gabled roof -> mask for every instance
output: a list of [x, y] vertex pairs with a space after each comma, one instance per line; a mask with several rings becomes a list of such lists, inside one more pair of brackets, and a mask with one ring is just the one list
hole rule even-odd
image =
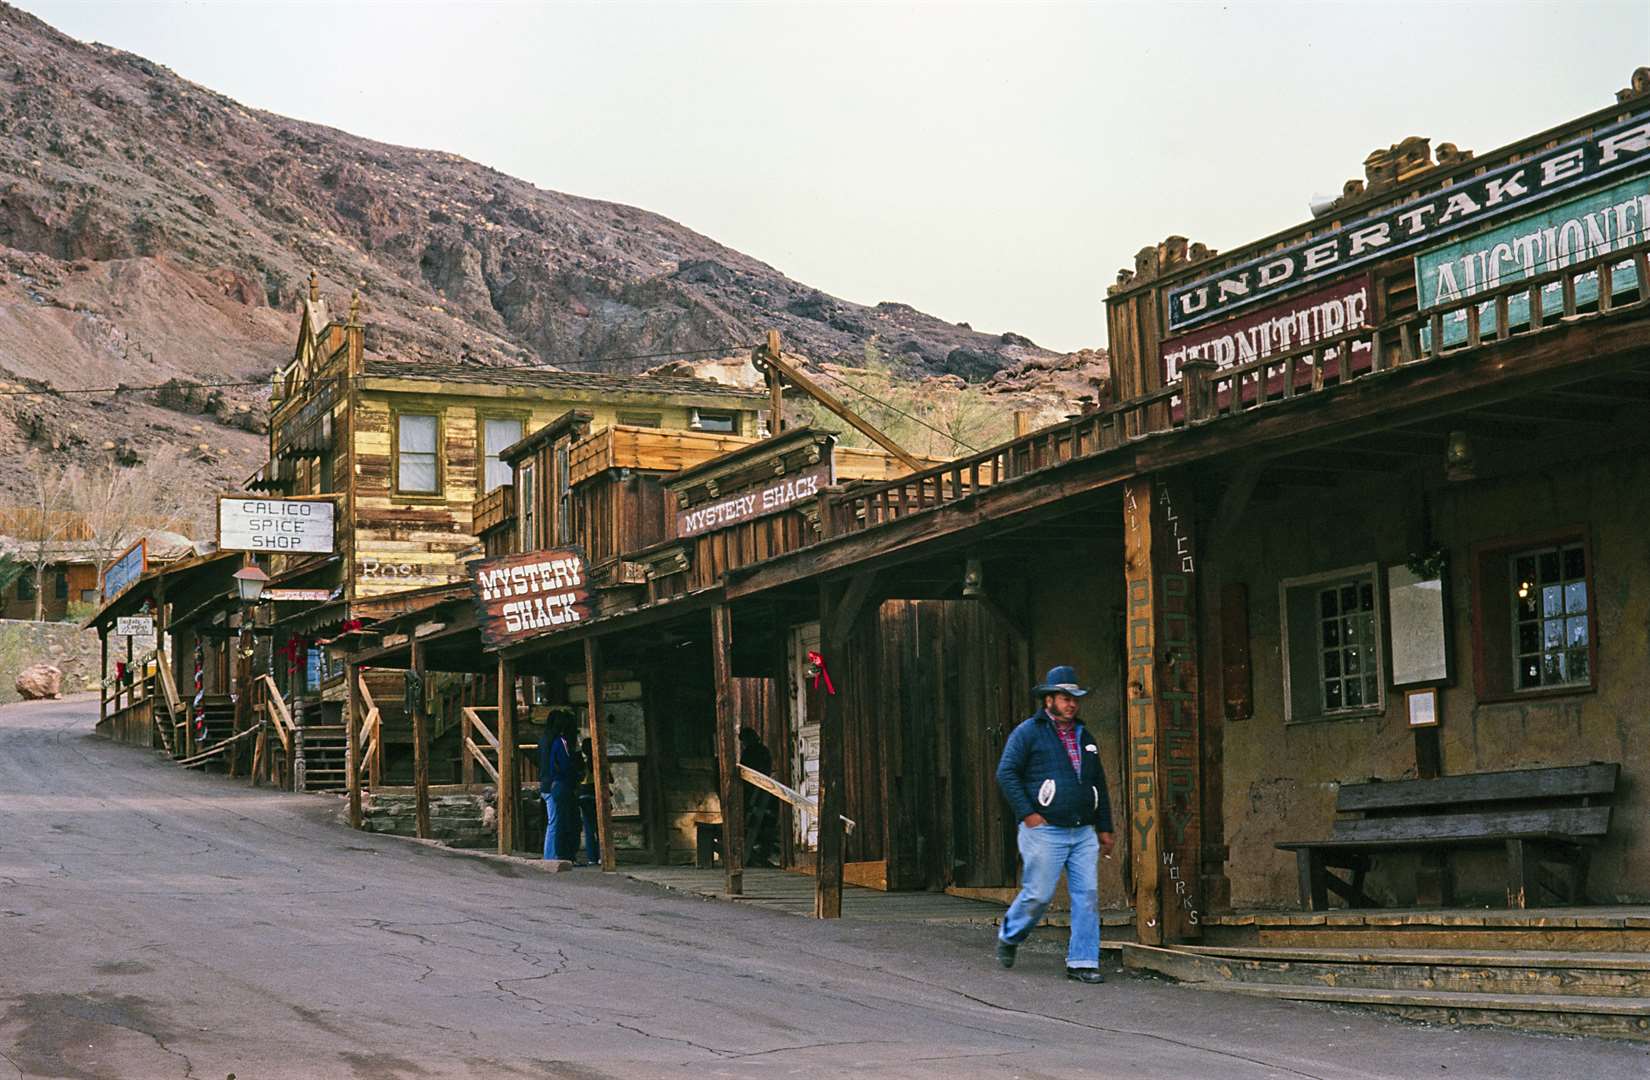
[[719, 398], [746, 401], [766, 401], [767, 392], [743, 389], [689, 376], [571, 371], [531, 367], [503, 367], [473, 364], [443, 364], [367, 357], [365, 361], [365, 377], [450, 382], [614, 394], [663, 394], [687, 397]]

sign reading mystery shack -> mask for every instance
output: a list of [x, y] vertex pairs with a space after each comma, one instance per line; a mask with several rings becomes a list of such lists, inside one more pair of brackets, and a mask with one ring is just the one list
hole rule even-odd
[[335, 508], [330, 499], [312, 500], [287, 500], [225, 497], [219, 500], [219, 549], [227, 551], [244, 551], [328, 554], [334, 552], [334, 528]]
[[[1565, 202], [1462, 241], [1423, 252], [1415, 259], [1419, 308], [1423, 311], [1454, 304], [1469, 297], [1644, 242], [1650, 222], [1650, 176], [1640, 176], [1600, 191]], [[1466, 309], [1459, 309], [1443, 316], [1444, 346], [1456, 345], [1468, 340]], [[1630, 259], [1612, 267], [1612, 290], [1617, 296], [1637, 290], [1637, 277]], [[1598, 300], [1599, 282], [1596, 270], [1575, 278], [1575, 303], [1581, 308]], [[1530, 316], [1529, 293], [1523, 290], [1508, 297], [1508, 327], [1526, 326]], [[1563, 313], [1562, 283], [1555, 280], [1543, 288], [1541, 300], [1545, 318]], [[1493, 335], [1498, 329], [1494, 303], [1480, 304], [1480, 332]]]
[[[1164, 385], [1181, 380], [1181, 366], [1188, 360], [1208, 359], [1222, 370], [1285, 353], [1367, 326], [1370, 308], [1371, 277], [1364, 275], [1244, 316], [1167, 341], [1160, 348], [1160, 361]], [[1360, 340], [1351, 346], [1353, 371], [1368, 372], [1371, 363], [1369, 342]], [[1302, 361], [1296, 368], [1297, 389], [1310, 386], [1313, 376], [1311, 364]], [[1268, 394], [1281, 391], [1285, 374], [1280, 369], [1269, 373]], [[1253, 401], [1258, 375], [1243, 379], [1243, 401]], [[1229, 388], [1221, 390], [1220, 403], [1224, 407], [1230, 396]], [[1326, 361], [1336, 357], [1336, 350], [1327, 350]]]
[[516, 642], [539, 633], [573, 627], [593, 617], [585, 556], [579, 548], [567, 547], [514, 555], [469, 563], [475, 594], [481, 634], [486, 645], [495, 648]]
[[759, 486], [676, 510], [676, 537], [687, 538], [788, 510], [803, 501], [817, 497], [821, 489], [830, 484], [831, 465], [828, 457], [801, 471], [776, 478]]
[[1650, 119], [1642, 116], [1596, 131], [1583, 138], [1474, 177], [1461, 178], [1452, 185], [1399, 204], [1370, 217], [1170, 291], [1168, 300], [1170, 332], [1177, 332], [1306, 283], [1484, 223], [1507, 212], [1546, 197], [1650, 162]]

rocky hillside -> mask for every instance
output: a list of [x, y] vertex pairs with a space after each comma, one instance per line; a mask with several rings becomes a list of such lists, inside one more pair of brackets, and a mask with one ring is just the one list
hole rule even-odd
[[38, 446], [60, 453], [139, 455], [157, 440], [188, 446], [211, 483], [237, 483], [261, 460], [257, 386], [202, 393], [21, 396], [15, 391], [264, 378], [291, 353], [296, 302], [313, 267], [338, 309], [353, 288], [361, 288], [371, 350], [399, 356], [451, 359], [463, 352], [482, 362], [642, 369], [657, 359], [605, 360], [755, 342], [771, 326], [781, 330], [788, 348], [820, 361], [856, 363], [870, 350], [912, 376], [955, 375], [977, 383], [1006, 368], [1053, 363], [1055, 356], [1016, 334], [980, 334], [890, 301], [870, 307], [837, 300], [654, 213], [541, 189], [450, 154], [391, 146], [241, 106], [140, 57], [66, 37], [30, 15], [0, 4], [0, 383], [0, 455]]

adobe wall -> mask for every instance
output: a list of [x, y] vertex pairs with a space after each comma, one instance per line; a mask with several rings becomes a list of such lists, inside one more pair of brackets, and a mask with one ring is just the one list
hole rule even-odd
[[[1442, 485], [1429, 493], [1434, 538], [1449, 551], [1455, 682], [1441, 693], [1443, 774], [1616, 761], [1624, 768], [1609, 836], [1594, 855], [1588, 891], [1594, 900], [1637, 903], [1650, 899], [1650, 858], [1642, 842], [1650, 831], [1650, 548], [1642, 523], [1650, 519], [1650, 460], [1610, 456], [1495, 480]], [[1323, 838], [1329, 832], [1338, 783], [1415, 777], [1415, 738], [1404, 717], [1403, 693], [1388, 686], [1385, 713], [1367, 718], [1284, 724], [1279, 580], [1367, 563], [1404, 563], [1413, 534], [1403, 508], [1419, 506], [1401, 480], [1376, 480], [1308, 495], [1291, 488], [1283, 498], [1253, 502], [1217, 557], [1225, 580], [1247, 583], [1255, 716], [1225, 726], [1224, 806], [1233, 907], [1294, 907], [1299, 899], [1294, 855], [1274, 848], [1276, 841]], [[1478, 703], [1474, 689], [1470, 548], [1476, 543], [1541, 534], [1580, 523], [1590, 527], [1598, 662], [1597, 690], [1508, 703]], [[1503, 858], [1489, 853], [1458, 857], [1459, 901], [1504, 905]], [[1413, 863], [1387, 856], [1370, 876], [1371, 893], [1391, 904], [1414, 902]]]

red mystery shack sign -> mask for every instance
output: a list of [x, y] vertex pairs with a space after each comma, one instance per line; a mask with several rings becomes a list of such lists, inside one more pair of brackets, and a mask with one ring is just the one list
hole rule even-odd
[[[1181, 364], [1190, 359], [1213, 359], [1219, 371], [1288, 352], [1369, 325], [1371, 277], [1364, 275], [1239, 318], [1216, 324], [1164, 342], [1159, 349], [1164, 386], [1181, 380]], [[1362, 374], [1371, 367], [1368, 341], [1352, 345], [1352, 367]], [[1312, 366], [1300, 361], [1296, 368], [1297, 389], [1311, 386]], [[1284, 378], [1281, 368], [1269, 373], [1268, 394], [1281, 393]], [[1243, 402], [1253, 402], [1256, 376], [1243, 379]], [[1218, 395], [1223, 408], [1230, 400], [1229, 383]], [[1336, 350], [1328, 350], [1326, 359], [1335, 356]], [[1178, 418], [1181, 409], [1177, 403], [1175, 413]]]
[[593, 616], [585, 556], [581, 550], [572, 547], [543, 550], [470, 563], [482, 636], [486, 644], [493, 647], [508, 645], [543, 632], [566, 629], [590, 620]]
[[676, 511], [677, 538], [687, 538], [791, 509], [801, 502], [818, 496], [820, 489], [830, 484], [831, 463], [827, 460], [811, 466], [805, 470], [780, 477], [760, 486], [745, 489], [735, 493]]

